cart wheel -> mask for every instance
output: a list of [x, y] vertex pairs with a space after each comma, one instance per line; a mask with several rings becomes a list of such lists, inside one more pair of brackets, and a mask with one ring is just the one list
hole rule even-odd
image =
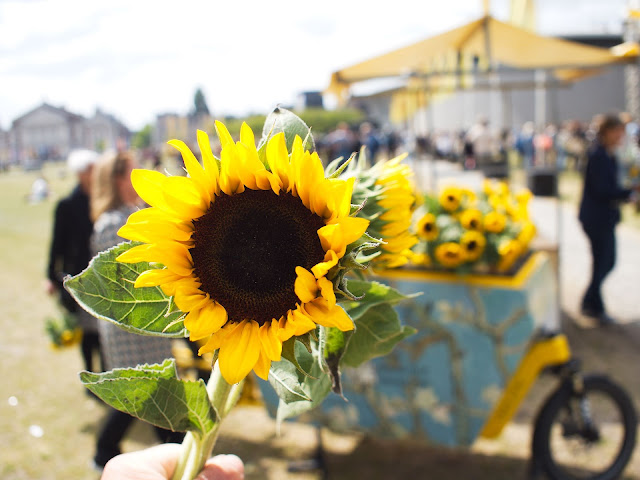
[[533, 460], [552, 480], [612, 480], [619, 477], [628, 463], [635, 445], [637, 422], [636, 413], [628, 394], [619, 386], [604, 376], [591, 375], [584, 377], [582, 393], [576, 391], [571, 380], [564, 382], [546, 401], [536, 419], [532, 445]]

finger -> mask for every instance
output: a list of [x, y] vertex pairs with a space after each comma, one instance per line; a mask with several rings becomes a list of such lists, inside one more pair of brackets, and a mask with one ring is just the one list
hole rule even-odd
[[244, 466], [242, 460], [235, 455], [218, 455], [207, 461], [203, 470], [196, 478], [196, 480], [244, 480]]
[[101, 480], [123, 480], [144, 478], [147, 479], [165, 479], [170, 478], [174, 471], [181, 448], [180, 444], [162, 444], [140, 451], [118, 455], [109, 461], [105, 466]]

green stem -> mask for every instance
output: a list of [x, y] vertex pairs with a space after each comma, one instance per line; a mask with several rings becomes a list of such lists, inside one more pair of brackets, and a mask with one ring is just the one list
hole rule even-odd
[[239, 398], [243, 383], [232, 385], [228, 384], [222, 376], [217, 361], [207, 384], [207, 391], [209, 399], [217, 414], [215, 425], [210, 431], [200, 435], [188, 431], [182, 445], [182, 452], [171, 480], [192, 480], [200, 473], [211, 454], [216, 442], [218, 434], [222, 421], [233, 407]]

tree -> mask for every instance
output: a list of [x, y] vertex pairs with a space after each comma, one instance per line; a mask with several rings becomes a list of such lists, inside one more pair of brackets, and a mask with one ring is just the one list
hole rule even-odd
[[131, 143], [133, 147], [139, 149], [143, 149], [151, 146], [151, 138], [153, 127], [151, 124], [147, 124], [144, 128], [134, 134]]
[[209, 115], [210, 113], [209, 109], [207, 105], [206, 100], [201, 88], [198, 88], [195, 93], [194, 98], [195, 114], [202, 114]]

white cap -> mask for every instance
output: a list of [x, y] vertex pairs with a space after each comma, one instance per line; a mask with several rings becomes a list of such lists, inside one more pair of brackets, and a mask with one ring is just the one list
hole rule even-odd
[[67, 161], [67, 165], [69, 169], [76, 173], [80, 173], [86, 170], [87, 168], [95, 163], [99, 157], [99, 154], [97, 152], [85, 149], [80, 149], [71, 151], [68, 157]]

